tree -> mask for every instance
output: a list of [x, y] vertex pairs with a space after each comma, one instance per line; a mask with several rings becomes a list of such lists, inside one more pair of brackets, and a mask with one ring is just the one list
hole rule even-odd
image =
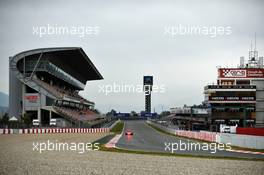
[[31, 115], [27, 113], [24, 113], [23, 117], [22, 115], [22, 120], [25, 125], [26, 123], [26, 126], [29, 126], [31, 123]]
[[170, 115], [170, 111], [165, 111], [161, 112], [160, 116], [163, 117]]
[[5, 113], [2, 117], [1, 123], [4, 125], [8, 125], [9, 121], [9, 117], [7, 113]]
[[106, 113], [106, 116], [113, 116], [117, 113], [116, 112], [113, 108], [111, 111]]
[[134, 111], [131, 111], [130, 115], [131, 113], [131, 116], [136, 117], [137, 115], [138, 114]]
[[111, 111], [112, 114], [115, 114], [116, 112], [113, 108]]

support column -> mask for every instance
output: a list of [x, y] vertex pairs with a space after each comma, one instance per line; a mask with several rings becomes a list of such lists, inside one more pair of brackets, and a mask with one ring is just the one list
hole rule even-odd
[[22, 116], [24, 116], [25, 112], [25, 86], [26, 86], [23, 82], [22, 87]]
[[40, 127], [41, 125], [41, 107], [38, 107], [37, 117], [40, 123]]
[[49, 114], [49, 120], [51, 120], [52, 116], [52, 111], [50, 109]]

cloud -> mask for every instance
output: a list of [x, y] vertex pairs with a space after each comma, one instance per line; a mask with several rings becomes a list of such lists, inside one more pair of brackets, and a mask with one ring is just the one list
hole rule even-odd
[[[191, 0], [187, 1], [120, 1], [107, 1], [103, 2], [95, 1], [39, 1], [28, 0], [24, 1], [0, 1], [0, 20], [2, 24], [0, 30], [0, 38], [1, 44], [0, 51], [2, 64], [0, 66], [0, 91], [8, 92], [8, 57], [25, 50], [44, 47], [69, 46], [81, 46], [105, 78], [101, 81], [88, 82], [84, 94], [96, 102], [96, 107], [104, 111], [114, 108], [119, 111], [127, 112], [135, 109], [139, 111], [144, 109], [144, 99], [143, 95], [119, 94], [106, 97], [98, 92], [98, 85], [114, 82], [141, 83], [143, 75], [154, 75], [154, 84], [165, 84], [167, 88], [166, 93], [153, 95], [153, 106], [163, 106], [172, 107], [187, 104], [201, 103], [203, 99], [203, 86], [216, 80], [216, 65], [236, 65], [242, 55], [246, 56], [255, 31], [257, 32], [258, 48], [261, 54], [264, 50], [264, 25], [262, 21], [264, 1], [212, 1], [206, 0], [199, 2]], [[82, 38], [74, 36], [49, 36], [40, 38], [32, 34], [32, 26], [47, 25], [73, 25], [100, 26], [100, 35]], [[232, 34], [228, 36], [220, 36], [213, 38], [208, 36], [190, 35], [172, 37], [164, 35], [164, 26], [174, 26], [179, 24], [193, 26], [231, 26]]]

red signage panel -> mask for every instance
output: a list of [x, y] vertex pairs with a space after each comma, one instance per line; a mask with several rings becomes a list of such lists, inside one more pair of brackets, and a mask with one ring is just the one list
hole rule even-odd
[[25, 96], [26, 100], [28, 100], [30, 102], [36, 102], [39, 98], [39, 96], [37, 95], [27, 95]]
[[264, 69], [262, 68], [219, 68], [218, 71], [218, 77], [221, 78], [264, 78]]

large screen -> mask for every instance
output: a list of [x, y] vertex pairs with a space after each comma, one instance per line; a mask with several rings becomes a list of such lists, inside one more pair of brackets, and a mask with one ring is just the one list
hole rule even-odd
[[153, 85], [153, 76], [144, 76], [143, 79], [143, 84], [146, 85]]

